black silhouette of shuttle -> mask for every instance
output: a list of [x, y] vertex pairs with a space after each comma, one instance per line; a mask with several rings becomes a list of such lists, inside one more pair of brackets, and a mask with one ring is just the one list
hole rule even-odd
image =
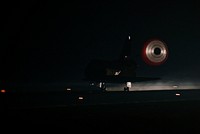
[[[95, 85], [104, 90], [106, 90], [106, 83], [125, 83], [124, 90], [125, 91], [129, 91], [129, 87], [130, 88], [132, 83], [137, 82], [155, 80], [157, 80], [161, 78], [141, 77], [137, 76], [136, 73], [138, 66], [135, 60], [131, 58], [131, 47], [132, 45], [130, 36], [129, 35], [118, 59], [110, 61], [110, 60], [95, 59], [90, 62], [87, 66], [85, 70], [85, 80], [89, 81], [92, 85]], [[141, 53], [141, 55], [144, 61], [149, 65], [153, 66], [157, 66], [162, 64], [167, 60], [168, 56], [168, 49], [166, 44], [162, 41], [158, 39], [152, 39], [145, 42], [145, 43]]]

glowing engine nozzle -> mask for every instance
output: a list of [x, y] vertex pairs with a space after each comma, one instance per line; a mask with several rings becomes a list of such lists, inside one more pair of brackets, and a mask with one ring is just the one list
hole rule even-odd
[[167, 59], [168, 57], [168, 49], [166, 44], [162, 41], [157, 39], [152, 39], [154, 40], [150, 40], [146, 42], [145, 42], [144, 46], [142, 50], [142, 57], [146, 64], [147, 63], [149, 65], [153, 65], [155, 66], [163, 64]]

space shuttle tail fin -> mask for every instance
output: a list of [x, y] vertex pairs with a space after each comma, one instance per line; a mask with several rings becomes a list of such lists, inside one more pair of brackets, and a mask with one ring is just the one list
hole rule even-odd
[[132, 46], [131, 41], [131, 36], [129, 35], [125, 42], [124, 46], [123, 47], [119, 58], [121, 59], [119, 60], [129, 60], [131, 55], [131, 44]]

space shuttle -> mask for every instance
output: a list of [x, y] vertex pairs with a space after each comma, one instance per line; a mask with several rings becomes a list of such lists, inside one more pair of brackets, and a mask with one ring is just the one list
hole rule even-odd
[[[88, 80], [91, 85], [96, 86], [103, 90], [104, 91], [106, 91], [106, 83], [124, 83], [124, 91], [129, 91], [129, 90], [132, 86], [134, 82], [140, 82], [156, 80], [160, 79], [161, 78], [149, 77], [143, 77], [137, 76], [137, 75], [136, 71], [138, 67], [138, 65], [135, 60], [131, 58], [131, 54], [132, 40], [131, 36], [128, 36], [120, 54], [118, 59], [112, 60], [95, 59], [90, 61], [85, 70], [85, 76], [84, 80]], [[144, 61], [147, 65], [154, 66], [158, 66], [166, 62], [166, 61], [168, 57], [168, 49], [166, 43], [159, 39], [149, 39], [151, 40], [147, 40], [144, 44], [141, 52], [141, 56]]]

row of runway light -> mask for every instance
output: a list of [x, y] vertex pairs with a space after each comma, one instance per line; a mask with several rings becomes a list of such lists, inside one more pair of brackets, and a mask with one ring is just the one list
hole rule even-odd
[[[68, 92], [71, 92], [73, 90], [70, 88], [66, 88], [67, 93]], [[78, 99], [79, 100], [83, 100], [85, 98], [83, 96], [79, 96]]]
[[[83, 96], [78, 96], [77, 99], [77, 101], [82, 102], [84, 101], [85, 97]], [[73, 92], [72, 89], [73, 88], [67, 88], [64, 90], [68, 93]], [[180, 97], [181, 95], [181, 93], [180, 92], [177, 92], [172, 94], [174, 96]], [[174, 85], [173, 88], [175, 88], [175, 89], [179, 87], [176, 85]], [[138, 92], [137, 90], [136, 92]], [[111, 90], [111, 92], [112, 92], [112, 91]]]

